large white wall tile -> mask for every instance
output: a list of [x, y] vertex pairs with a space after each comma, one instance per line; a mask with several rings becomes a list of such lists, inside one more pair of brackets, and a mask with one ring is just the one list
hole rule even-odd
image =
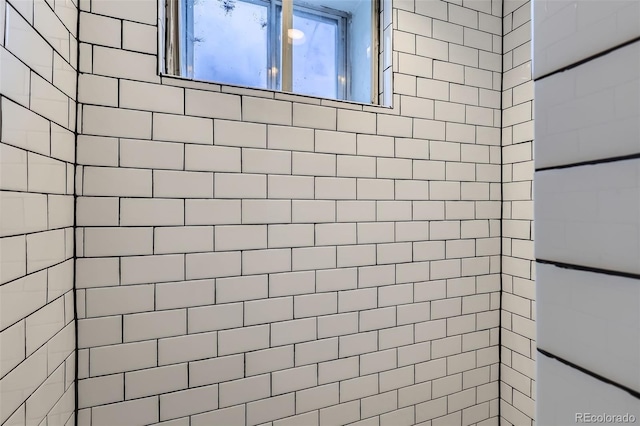
[[595, 415], [633, 415], [636, 419], [640, 418], [640, 405], [637, 398], [622, 390], [611, 385], [607, 384], [551, 358], [538, 353], [537, 362], [538, 376], [537, 395], [536, 399], [538, 406], [536, 423], [553, 426], [558, 426], [577, 423], [575, 415], [589, 413]]
[[583, 1], [578, 0], [537, 0], [533, 2], [534, 14], [534, 41], [534, 79], [557, 70], [640, 36], [640, 3], [634, 0]]
[[640, 274], [640, 159], [624, 161], [537, 172], [535, 189], [536, 257], [544, 259], [611, 270]]
[[566, 71], [536, 82], [535, 162], [537, 168], [541, 168], [592, 160], [640, 153], [640, 127], [638, 123], [640, 116], [640, 41]]
[[538, 346], [543, 349], [600, 375], [636, 390], [640, 390], [640, 294], [640, 280], [561, 268], [546, 264], [538, 264], [536, 277], [538, 282], [537, 307]]

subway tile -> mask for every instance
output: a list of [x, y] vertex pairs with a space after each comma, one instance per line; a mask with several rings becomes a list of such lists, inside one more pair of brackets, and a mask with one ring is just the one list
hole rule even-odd
[[242, 378], [244, 371], [243, 355], [232, 355], [228, 356], [215, 358], [192, 362], [189, 365], [190, 384], [193, 386], [207, 385]]
[[295, 412], [295, 401], [294, 394], [288, 394], [261, 400], [247, 404], [247, 425], [255, 425], [263, 422], [277, 419], [293, 415]]
[[189, 333], [197, 333], [205, 331], [212, 331], [222, 329], [227, 329], [241, 327], [243, 322], [243, 307], [242, 303], [225, 303], [220, 305], [197, 307], [188, 310]]
[[155, 55], [150, 55], [105, 47], [98, 46], [94, 46], [93, 51], [93, 71], [97, 74], [106, 76], [153, 82], [158, 82], [159, 78], [156, 73], [157, 67], [157, 60]]
[[337, 113], [335, 108], [297, 103], [293, 103], [293, 125], [297, 127], [306, 127], [318, 129], [336, 130], [337, 117]]
[[199, 116], [204, 117], [237, 120], [241, 118], [240, 96], [229, 94], [187, 89], [185, 93], [185, 113], [190, 116]]
[[[5, 42], [6, 49], [18, 57], [30, 68], [34, 70], [49, 81], [52, 79], [52, 73], [53, 51], [47, 43], [36, 31], [13, 7], [6, 7], [6, 30], [10, 35]], [[3, 55], [3, 59], [8, 56]], [[33, 13], [33, 9], [29, 12]]]
[[78, 395], [78, 408], [90, 407], [107, 403], [120, 402], [124, 400], [124, 374], [112, 374], [104, 376], [79, 380], [78, 385], [79, 394]]
[[159, 140], [212, 145], [214, 140], [213, 121], [210, 119], [169, 114], [153, 113], [153, 138]]
[[292, 103], [290, 102], [244, 96], [242, 102], [242, 112], [243, 120], [251, 122], [285, 125], [291, 125], [292, 119]]
[[216, 119], [214, 124], [214, 144], [218, 145], [247, 147], [258, 148], [266, 148], [267, 140], [267, 132], [266, 125], [262, 124], [243, 122], [222, 120]]
[[210, 385], [182, 391], [165, 394], [160, 396], [160, 407], [159, 411], [161, 420], [165, 420], [182, 417], [191, 414], [195, 414], [213, 410], [218, 408], [218, 396], [219, 390], [218, 385]]
[[127, 80], [121, 80], [119, 84], [119, 107], [124, 108], [179, 114], [184, 113], [184, 89], [163, 85], [158, 85], [141, 82], [135, 82]]
[[[631, 39], [640, 35], [640, 25], [634, 17], [638, 15], [639, 5], [634, 2], [618, 2], [598, 4], [587, 4], [572, 8], [559, 5], [552, 6], [549, 1], [542, 1], [534, 5], [533, 11], [534, 33], [534, 56], [535, 62], [534, 77], [536, 78], [576, 62]], [[507, 47], [515, 46], [526, 41], [528, 34], [531, 30], [528, 24], [521, 27], [521, 34], [514, 34], [510, 43]]]
[[106, 426], [112, 424], [118, 424], [124, 422], [131, 422], [135, 424], [145, 424], [159, 421], [158, 414], [158, 401], [157, 397], [150, 397], [141, 399], [96, 407], [92, 411], [92, 421], [97, 425], [101, 425]]
[[219, 253], [197, 253], [187, 254], [185, 257], [186, 279], [202, 279], [224, 277], [240, 275], [241, 265], [241, 261], [240, 252], [223, 252]]
[[244, 148], [242, 151], [242, 171], [245, 173], [258, 173], [281, 174], [290, 174], [292, 165], [291, 153], [286, 151], [264, 150], [260, 150]]
[[[3, 113], [2, 130], [2, 141], [17, 147], [45, 155], [50, 155], [50, 130], [49, 124], [46, 119], [11, 101], [6, 98], [2, 98], [1, 103]], [[19, 83], [12, 83], [11, 86], [19, 86]], [[3, 64], [8, 63], [3, 60]]]
[[214, 180], [213, 173], [199, 172], [175, 171], [153, 170], [153, 193], [154, 197], [165, 198], [211, 198], [214, 192]]
[[[273, 149], [280, 149], [296, 151], [314, 151], [314, 130], [305, 128], [273, 125], [268, 125], [267, 130], [268, 148]], [[296, 119], [295, 111], [297, 107], [303, 104], [294, 104], [294, 123]], [[323, 128], [319, 126], [310, 126], [313, 127]]]
[[192, 416], [191, 417], [192, 424], [195, 426], [204, 426], [212, 424], [245, 424], [245, 409], [244, 405], [239, 405], [231, 407], [208, 412]]
[[160, 367], [125, 373], [125, 399], [131, 399], [159, 394], [183, 389], [187, 388], [187, 364], [179, 364], [177, 365]]
[[314, 177], [295, 176], [275, 175], [270, 175], [268, 178], [268, 198], [301, 199], [313, 199], [314, 195]]
[[200, 225], [235, 224], [241, 224], [241, 200], [209, 199], [192, 199], [185, 201], [185, 220], [187, 225]]
[[258, 324], [269, 323], [280, 321], [293, 319], [293, 298], [289, 297], [285, 297], [281, 298], [271, 298], [263, 300], [251, 301], [245, 303], [245, 313], [244, 324], [245, 326]]
[[133, 284], [153, 282], [159, 282], [178, 281], [184, 279], [184, 255], [157, 255], [153, 256], [137, 256], [121, 258], [121, 278], [122, 284]]
[[123, 330], [124, 328], [123, 338], [125, 342], [148, 340], [156, 338], [169, 337], [186, 334], [186, 310], [181, 310], [171, 310], [156, 312], [127, 315], [123, 316]]
[[153, 26], [141, 24], [129, 21], [123, 21], [122, 26], [122, 47], [125, 49], [145, 53], [153, 54], [157, 53], [157, 35], [153, 28]]
[[[251, 352], [246, 354], [246, 375], [249, 376], [288, 369], [291, 369], [294, 365], [294, 345], [279, 347]], [[240, 376], [245, 372], [242, 369], [242, 363], [243, 355], [236, 356], [240, 359]]]
[[83, 115], [82, 127], [83, 133], [102, 136], [126, 137], [144, 139], [150, 139], [151, 135], [151, 113], [142, 111], [128, 110], [87, 105], [82, 107]]
[[218, 341], [219, 347], [218, 351], [220, 356], [245, 352], [253, 350], [262, 349], [269, 347], [269, 325], [258, 325], [260, 326], [247, 327], [230, 330], [220, 331], [218, 334]]
[[371, 374], [360, 377], [343, 381], [340, 384], [340, 401], [342, 402], [370, 396], [378, 392], [378, 375], [374, 374]]
[[302, 413], [338, 404], [339, 398], [339, 388], [337, 383], [314, 387], [307, 390], [303, 390], [296, 393], [296, 413]]
[[112, 47], [119, 48], [121, 44], [121, 21], [113, 18], [82, 12], [80, 14], [80, 38], [87, 43], [95, 44]]

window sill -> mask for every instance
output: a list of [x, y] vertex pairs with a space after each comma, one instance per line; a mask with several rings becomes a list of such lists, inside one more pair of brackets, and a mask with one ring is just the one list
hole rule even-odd
[[160, 76], [163, 84], [187, 88], [232, 94], [258, 97], [317, 105], [379, 113], [399, 115], [399, 100], [394, 97], [394, 104], [397, 108], [391, 106], [370, 104], [353, 101], [331, 99], [266, 89], [259, 89], [228, 84], [223, 84], [192, 79], [184, 77], [161, 73]]

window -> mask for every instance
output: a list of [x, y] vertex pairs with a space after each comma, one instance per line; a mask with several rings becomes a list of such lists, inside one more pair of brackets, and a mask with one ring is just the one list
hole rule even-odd
[[378, 103], [380, 81], [387, 81], [381, 74], [384, 70], [378, 69], [380, 49], [378, 45], [380, 12], [376, 0], [168, 0], [166, 12], [166, 73], [183, 77], [220, 83], [304, 94], [325, 98], [348, 100], [367, 103]]

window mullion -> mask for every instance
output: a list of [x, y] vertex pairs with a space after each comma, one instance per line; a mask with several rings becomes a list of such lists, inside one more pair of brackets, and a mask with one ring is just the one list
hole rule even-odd
[[167, 28], [166, 33], [167, 34], [165, 47], [166, 67], [166, 72], [170, 74], [180, 75], [181, 71], [180, 64], [180, 45], [181, 37], [179, 25], [179, 0], [167, 0], [166, 7], [166, 24]]
[[346, 29], [347, 23], [347, 18], [342, 17], [338, 19], [337, 31], [338, 33], [336, 38], [337, 42], [336, 51], [338, 56], [337, 60], [338, 70], [338, 76], [336, 76], [338, 85], [338, 99], [347, 99], [348, 87], [351, 82], [349, 71], [349, 67], [348, 54], [349, 50], [348, 45], [349, 42]]
[[276, 12], [275, 14], [276, 6], [273, 0], [269, 2], [267, 22], [267, 51], [268, 57], [267, 64], [268, 68], [267, 72], [268, 80], [268, 87], [273, 90], [276, 90], [276, 76], [278, 66], [276, 61], [277, 43], [277, 29]]
[[[382, 73], [380, 59], [380, 43], [384, 40], [383, 31], [380, 18], [381, 2], [385, 0], [375, 0], [372, 2], [371, 41], [371, 51], [370, 55], [371, 61], [371, 81], [370, 85], [371, 91], [371, 102], [375, 104], [379, 103], [379, 95], [380, 87], [378, 87], [380, 73]], [[392, 88], [385, 88], [385, 90], [392, 90]]]
[[282, 91], [292, 92], [292, 82], [293, 78], [292, 74], [293, 50], [293, 46], [291, 38], [289, 37], [290, 31], [293, 27], [293, 0], [282, 0], [282, 33], [281, 37], [282, 41], [282, 67], [281, 71], [282, 79]]

